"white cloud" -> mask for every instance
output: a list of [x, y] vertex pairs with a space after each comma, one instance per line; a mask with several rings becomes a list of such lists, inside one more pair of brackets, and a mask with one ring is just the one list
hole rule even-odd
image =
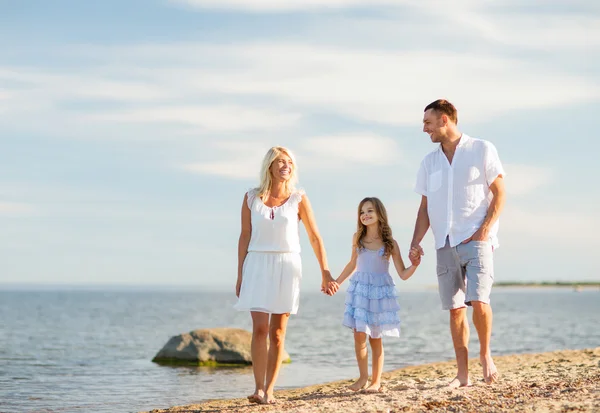
[[11, 202], [4, 202], [0, 201], [0, 216], [28, 216], [33, 215], [37, 213], [36, 209], [33, 205], [25, 203]]
[[234, 179], [241, 179], [245, 180], [255, 178], [259, 175], [259, 172], [254, 161], [249, 159], [238, 159], [240, 160], [196, 163], [192, 163], [183, 165], [182, 169], [189, 172], [202, 174], [219, 176]]
[[506, 190], [509, 195], [525, 195], [549, 184], [555, 176], [551, 168], [543, 167], [538, 167], [529, 165], [511, 164], [506, 164], [504, 165], [507, 175], [505, 180], [506, 184]]
[[24, 85], [12, 93], [14, 99], [21, 97], [33, 100], [45, 97], [54, 101], [78, 98], [87, 98], [108, 99], [124, 101], [150, 101], [173, 96], [168, 91], [159, 87], [155, 84], [123, 79], [118, 80], [112, 79], [104, 75], [81, 70], [76, 74], [45, 71], [24, 67], [0, 67], [0, 79], [16, 82]]
[[[325, 170], [334, 170], [350, 166], [355, 163], [370, 165], [387, 165], [401, 162], [401, 153], [396, 142], [391, 138], [370, 133], [357, 134], [352, 133], [329, 136], [320, 136], [305, 138], [298, 141], [294, 147], [294, 151], [299, 159], [299, 170], [301, 175], [305, 170], [315, 174]], [[210, 149], [219, 151], [219, 160], [213, 161], [188, 163], [178, 166], [189, 172], [220, 176], [235, 179], [256, 179], [259, 173], [260, 163], [264, 155], [270, 146], [266, 142], [252, 141], [228, 141], [224, 140], [213, 143]]]
[[[212, 51], [217, 60], [226, 56], [240, 63], [228, 71], [199, 68], [185, 76], [196, 89], [216, 93], [269, 96], [316, 111], [337, 113], [362, 120], [397, 125], [419, 123], [423, 106], [436, 98], [444, 96], [454, 101], [470, 121], [485, 120], [496, 114], [511, 111], [546, 108], [595, 100], [600, 97], [600, 87], [584, 78], [550, 71], [516, 59], [491, 55], [444, 52], [363, 51], [297, 44], [271, 44], [235, 45]], [[438, 62], [444, 64], [444, 70], [440, 72]]]
[[259, 130], [272, 130], [292, 126], [300, 119], [300, 114], [294, 113], [286, 113], [273, 110], [256, 109], [248, 107], [229, 105], [193, 106], [161, 106], [143, 109], [125, 110], [117, 112], [101, 113], [84, 117], [89, 120], [107, 122], [140, 123], [177, 123], [201, 127], [203, 131], [220, 132], [233, 132]]
[[230, 9], [243, 10], [257, 12], [274, 12], [312, 10], [322, 9], [320, 10], [347, 8], [365, 6], [371, 7], [380, 6], [396, 6], [403, 2], [400, 0], [170, 0], [171, 3], [185, 5], [202, 9], [218, 9], [225, 10]]
[[534, 248], [536, 243], [543, 242], [551, 242], [555, 244], [565, 244], [570, 245], [582, 243], [592, 243], [598, 246], [597, 232], [600, 227], [600, 219], [596, 216], [581, 212], [564, 212], [551, 208], [533, 210], [523, 207], [513, 207], [509, 205], [500, 219], [501, 235], [515, 236], [521, 240], [526, 240]]
[[[453, 20], [468, 30], [475, 30], [482, 38], [491, 42], [515, 47], [519, 49], [526, 48], [547, 51], [584, 51], [600, 47], [600, 17], [581, 14], [571, 14], [567, 16], [563, 14], [555, 14], [504, 12], [497, 9], [487, 10], [481, 7], [463, 6], [443, 10], [444, 16]], [[433, 13], [442, 13], [442, 9], [428, 8]]]
[[314, 156], [320, 157], [320, 162], [315, 163], [315, 167], [319, 164], [334, 163], [339, 166], [340, 163], [359, 163], [377, 165], [382, 165], [399, 162], [401, 158], [400, 151], [396, 142], [391, 138], [370, 133], [350, 133], [331, 136], [322, 136], [312, 137], [302, 140], [301, 146], [302, 150], [309, 152]]
[[221, 140], [213, 143], [206, 149], [219, 152], [219, 160], [212, 161], [196, 162], [186, 163], [177, 167], [188, 172], [225, 177], [226, 178], [248, 180], [257, 180], [259, 173], [262, 159], [271, 145], [260, 141]]

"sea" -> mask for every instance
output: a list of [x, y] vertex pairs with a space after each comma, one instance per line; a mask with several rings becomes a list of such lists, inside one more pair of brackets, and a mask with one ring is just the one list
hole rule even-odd
[[[195, 288], [138, 290], [134, 289], [97, 288], [5, 289], [0, 290], [0, 413], [36, 412], [137, 412], [201, 402], [210, 399], [243, 397], [253, 391], [252, 368], [165, 367], [151, 362], [154, 356], [172, 336], [202, 328], [235, 327], [251, 330], [250, 314], [233, 311], [236, 296], [231, 292], [216, 292]], [[492, 355], [533, 353], [565, 349], [580, 349], [600, 346], [600, 289], [575, 290], [568, 288], [495, 288], [492, 298], [493, 314]], [[277, 389], [286, 389], [357, 377], [352, 331], [340, 325], [345, 304], [343, 292], [331, 298], [318, 292], [302, 291], [300, 311], [289, 320], [286, 346], [293, 362], [282, 366]], [[448, 312], [441, 311], [437, 290], [399, 291], [402, 327], [401, 338], [384, 338], [385, 371], [420, 364], [454, 359], [448, 323]], [[470, 351], [473, 358], [478, 356], [478, 340], [471, 321]]]

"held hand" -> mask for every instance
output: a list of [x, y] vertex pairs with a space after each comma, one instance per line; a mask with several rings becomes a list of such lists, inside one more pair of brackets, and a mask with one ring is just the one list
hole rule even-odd
[[337, 281], [333, 281], [328, 284], [328, 288], [326, 293], [331, 296], [333, 296], [339, 289], [339, 283], [338, 285]]
[[335, 280], [333, 278], [329, 270], [325, 270], [322, 274], [322, 278], [321, 291], [326, 294], [331, 296], [335, 294], [338, 290], [339, 286]]
[[418, 256], [419, 258], [424, 255], [424, 251], [422, 247], [418, 244], [412, 244], [411, 247], [409, 254], [409, 258], [416, 257]]
[[412, 265], [416, 267], [421, 264], [421, 254], [419, 254], [417, 250], [411, 250], [411, 251], [409, 254], [409, 259]]

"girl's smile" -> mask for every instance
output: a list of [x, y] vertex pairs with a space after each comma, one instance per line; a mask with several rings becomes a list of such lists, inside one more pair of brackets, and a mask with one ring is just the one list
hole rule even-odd
[[378, 221], [378, 217], [374, 207], [372, 203], [369, 201], [362, 206], [360, 213], [360, 220], [362, 224], [366, 226], [372, 224], [376, 223]]

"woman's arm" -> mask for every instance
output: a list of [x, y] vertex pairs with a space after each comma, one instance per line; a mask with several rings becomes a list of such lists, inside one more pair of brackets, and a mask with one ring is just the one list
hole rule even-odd
[[247, 203], [249, 195], [245, 194], [241, 212], [241, 231], [238, 244], [238, 273], [236, 287], [236, 296], [239, 297], [242, 280], [242, 269], [246, 256], [251, 237], [252, 228], [251, 223], [251, 212]]
[[399, 247], [395, 240], [393, 241], [394, 246], [392, 252], [392, 257], [396, 270], [398, 274], [402, 280], [406, 280], [412, 276], [420, 262], [420, 255], [417, 257], [411, 257], [412, 264], [410, 267], [406, 268], [402, 259]]
[[328, 265], [324, 244], [319, 232], [311, 205], [307, 195], [305, 193], [299, 205], [299, 216], [304, 225], [307, 232], [308, 238], [318, 261], [322, 274], [322, 278], [321, 291], [325, 292], [329, 295], [333, 295], [339, 287], [331, 275]]
[[353, 246], [350, 260], [346, 266], [344, 268], [342, 272], [336, 280], [339, 286], [340, 285], [354, 272], [356, 268], [357, 256], [356, 248]]

